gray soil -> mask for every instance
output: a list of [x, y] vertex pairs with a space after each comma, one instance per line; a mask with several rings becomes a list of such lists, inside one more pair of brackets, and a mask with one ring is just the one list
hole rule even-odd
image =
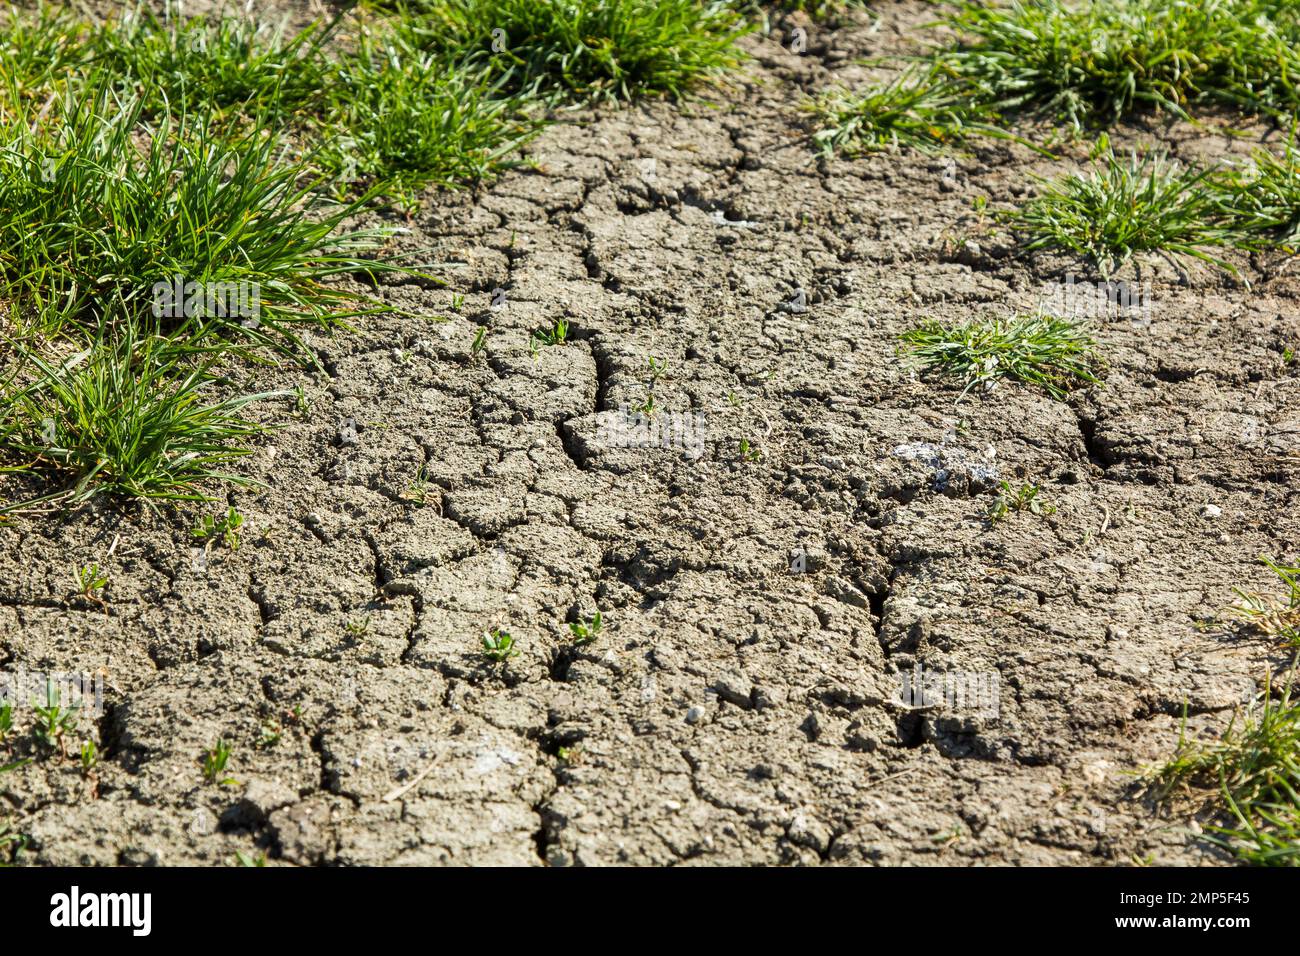
[[[1286, 555], [1299, 538], [1300, 378], [1281, 362], [1282, 347], [1300, 344], [1296, 278], [1278, 262], [1241, 260], [1251, 287], [1211, 269], [1142, 260], [1153, 303], [1148, 323], [1117, 316], [1097, 323], [1106, 383], [1061, 401], [1013, 384], [958, 401], [960, 384], [916, 375], [897, 353], [897, 335], [926, 318], [955, 320], [1028, 310], [1080, 263], [1020, 256], [971, 206], [978, 195], [1005, 209], [1044, 175], [1086, 165], [1086, 141], [1054, 163], [1018, 146], [989, 142], [954, 160], [905, 152], [825, 162], [810, 149], [800, 103], [806, 93], [871, 77], [859, 58], [915, 49], [931, 6], [888, 2], [835, 28], [811, 25], [807, 53], [790, 53], [775, 35], [745, 41], [753, 59], [728, 88], [691, 103], [574, 111], [528, 147], [533, 163], [475, 194], [431, 194], [400, 238], [450, 284], [385, 284], [380, 294], [423, 318], [369, 318], [354, 332], [313, 338], [326, 375], [286, 368], [257, 373], [264, 388], [304, 382], [311, 409], [296, 418], [287, 399], [260, 406], [273, 431], [240, 470], [265, 485], [229, 494], [247, 520], [241, 549], [211, 548], [205, 570], [195, 565], [189, 531], [202, 507], [152, 513], [108, 504], [0, 525], [0, 667], [105, 674], [105, 713], [78, 728], [105, 753], [96, 782], [49, 754], [0, 779], [0, 815], [31, 839], [26, 859], [49, 864], [229, 864], [237, 851], [288, 864], [1178, 864], [1224, 863], [1195, 839], [1190, 812], [1162, 811], [1144, 798], [1134, 773], [1173, 752], [1185, 706], [1190, 733], [1217, 734], [1282, 654], [1264, 638], [1196, 626], [1234, 599], [1233, 588], [1270, 589], [1259, 554]], [[646, 398], [649, 354], [669, 359], [655, 392], [658, 414], [701, 413], [707, 432], [699, 458], [670, 447], [615, 447], [606, 426]], [[997, 674], [1000, 691], [996, 716], [899, 704], [901, 676], [919, 662], [928, 672]], [[1246, 152], [1266, 131], [1236, 141], [1213, 119], [1204, 125], [1140, 123], [1113, 136], [1201, 160]], [[983, 516], [1001, 479], [1039, 482], [1052, 514], [1015, 513], [990, 529]], [[72, 569], [95, 561], [110, 572], [105, 608], [72, 596]], [[205, 784], [198, 763], [219, 736], [233, 743], [230, 786]], [[504, 667], [483, 660], [481, 634], [505, 627], [522, 648]], [[593, 646], [573, 648], [567, 624], [601, 609], [607, 627]], [[530, 331], [568, 319], [570, 343], [529, 354]], [[422, 505], [410, 491], [422, 465], [429, 481]], [[485, 354], [469, 354], [478, 325], [489, 329]], [[283, 727], [278, 743], [258, 746], [267, 722]], [[759, 462], [740, 459], [740, 438], [762, 449]], [[806, 312], [781, 307], [803, 288]]]

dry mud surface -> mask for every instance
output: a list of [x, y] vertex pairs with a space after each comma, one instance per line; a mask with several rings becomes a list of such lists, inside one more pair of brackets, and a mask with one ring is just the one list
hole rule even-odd
[[[1149, 322], [1100, 322], [1106, 386], [1059, 401], [1011, 384], [956, 404], [958, 385], [915, 376], [896, 353], [897, 334], [921, 321], [1024, 311], [1075, 264], [1014, 256], [997, 236], [980, 236], [972, 196], [1005, 207], [1041, 174], [1077, 167], [999, 142], [948, 161], [909, 153], [824, 162], [810, 150], [799, 103], [804, 93], [870, 76], [856, 59], [909, 50], [932, 8], [900, 2], [832, 29], [813, 26], [802, 57], [761, 36], [745, 41], [754, 58], [727, 90], [693, 103], [575, 111], [528, 147], [534, 164], [477, 193], [431, 195], [400, 243], [427, 255], [450, 286], [387, 285], [382, 295], [429, 320], [382, 318], [313, 341], [327, 374], [305, 378], [311, 409], [299, 419], [283, 399], [261, 407], [274, 430], [245, 470], [266, 485], [230, 494], [247, 519], [243, 546], [195, 566], [189, 529], [200, 509], [159, 516], [100, 507], [0, 528], [0, 661], [7, 669], [103, 671], [107, 706], [90, 733], [106, 752], [96, 798], [71, 761], [41, 760], [3, 778], [0, 800], [40, 864], [226, 864], [239, 851], [293, 864], [1028, 864], [1223, 863], [1190, 836], [1187, 817], [1155, 811], [1132, 774], [1174, 749], [1185, 703], [1192, 731], [1217, 732], [1279, 654], [1266, 642], [1195, 627], [1233, 598], [1232, 587], [1268, 587], [1258, 554], [1284, 554], [1296, 543], [1300, 379], [1279, 362], [1280, 344], [1300, 340], [1294, 277], [1256, 263], [1252, 288], [1211, 271], [1143, 262], [1154, 300]], [[649, 354], [670, 361], [655, 390], [659, 414], [698, 412], [706, 427], [701, 451], [612, 445], [607, 426], [645, 398]], [[899, 706], [900, 678], [919, 661], [928, 671], [997, 673], [1001, 693], [996, 717]], [[1116, 141], [1164, 142], [1178, 156], [1206, 158], [1249, 149], [1208, 124], [1121, 129]], [[983, 521], [999, 479], [1038, 481], [1055, 513]], [[69, 598], [71, 569], [96, 560], [111, 572], [107, 610]], [[232, 787], [204, 785], [197, 761], [219, 736], [233, 742]], [[523, 651], [504, 668], [483, 661], [478, 638], [492, 626], [510, 629]], [[597, 644], [573, 649], [566, 623], [601, 608], [607, 625]], [[564, 317], [571, 343], [529, 354], [528, 334]], [[292, 386], [299, 371], [259, 372], [268, 387]], [[421, 465], [430, 479], [423, 507], [408, 492]], [[490, 329], [486, 355], [469, 355], [477, 325]], [[277, 745], [256, 745], [268, 720], [284, 727]], [[740, 437], [763, 450], [757, 463], [738, 459]], [[805, 289], [806, 312], [780, 306]]]

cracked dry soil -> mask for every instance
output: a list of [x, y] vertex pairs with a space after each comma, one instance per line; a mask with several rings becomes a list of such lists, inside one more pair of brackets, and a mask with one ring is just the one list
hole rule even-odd
[[[381, 294], [429, 319], [373, 318], [354, 332], [312, 337], [326, 374], [305, 378], [310, 410], [296, 419], [287, 400], [264, 403], [259, 414], [277, 426], [244, 468], [265, 485], [230, 493], [246, 520], [243, 547], [192, 562], [191, 515], [97, 508], [0, 527], [0, 665], [105, 674], [105, 712], [88, 734], [104, 751], [96, 798], [71, 761], [40, 760], [2, 778], [0, 800], [39, 864], [225, 864], [239, 851], [293, 864], [1075, 864], [1223, 862], [1141, 797], [1133, 773], [1174, 749], [1185, 703], [1192, 732], [1220, 730], [1278, 652], [1265, 642], [1196, 628], [1244, 587], [1268, 586], [1257, 558], [1295, 545], [1299, 377], [1274, 370], [1277, 342], [1297, 339], [1296, 280], [1282, 273], [1244, 287], [1217, 274], [1149, 267], [1155, 305], [1147, 328], [1116, 319], [1098, 325], [1106, 385], [1059, 400], [1013, 385], [957, 403], [958, 384], [915, 377], [896, 353], [897, 335], [926, 317], [953, 320], [1026, 308], [1061, 271], [1044, 260], [956, 248], [951, 238], [974, 225], [973, 195], [1004, 205], [1023, 193], [1028, 174], [1063, 168], [1011, 143], [979, 144], [944, 182], [945, 158], [904, 153], [824, 162], [810, 150], [798, 105], [803, 94], [870, 76], [856, 59], [913, 49], [927, 6], [897, 2], [833, 29], [812, 26], [807, 54], [794, 56], [773, 37], [744, 41], [753, 59], [725, 90], [693, 102], [580, 111], [550, 128], [526, 150], [535, 163], [474, 194], [433, 194], [400, 242], [434, 261], [447, 289], [393, 282]], [[708, 431], [698, 459], [664, 447], [610, 447], [601, 425], [646, 399], [648, 355], [669, 360], [654, 392], [659, 413], [702, 413]], [[929, 672], [997, 672], [1001, 690], [996, 718], [899, 706], [900, 677], [919, 661]], [[988, 496], [997, 478], [1037, 481], [1056, 512], [984, 524]], [[1176, 124], [1142, 133], [1185, 155], [1246, 149], [1216, 130]], [[106, 610], [68, 598], [70, 568], [95, 560], [111, 573]], [[197, 761], [219, 736], [232, 743], [231, 787], [205, 785]], [[506, 627], [522, 649], [504, 668], [482, 660], [480, 634]], [[601, 609], [607, 626], [596, 644], [574, 649], [566, 624]], [[571, 341], [530, 354], [529, 333], [565, 318]], [[301, 371], [258, 371], [268, 388], [292, 386]], [[469, 352], [478, 324], [490, 330], [484, 355]], [[757, 462], [736, 455], [741, 437], [762, 450]], [[428, 476], [421, 505], [410, 490], [420, 468]], [[258, 746], [266, 724], [281, 728], [278, 743]], [[356, 421], [356, 443], [339, 442], [344, 420]], [[807, 311], [780, 308], [801, 287]]]

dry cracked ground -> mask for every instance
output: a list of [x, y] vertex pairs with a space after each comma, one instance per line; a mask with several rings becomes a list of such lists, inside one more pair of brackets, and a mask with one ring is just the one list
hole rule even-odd
[[[1300, 336], [1293, 275], [1263, 274], [1248, 288], [1222, 274], [1146, 263], [1153, 303], [1148, 322], [1101, 321], [1104, 385], [1059, 401], [1015, 384], [958, 400], [961, 385], [916, 375], [897, 353], [897, 335], [926, 318], [957, 320], [1030, 308], [1069, 264], [1016, 256], [996, 239], [957, 240], [983, 227], [971, 198], [1014, 204], [1039, 175], [1072, 166], [999, 141], [949, 161], [906, 152], [827, 162], [809, 148], [802, 96], [871, 75], [859, 58], [907, 50], [930, 8], [899, 2], [811, 32], [802, 56], [761, 35], [745, 41], [753, 58], [727, 88], [690, 102], [575, 111], [527, 147], [532, 163], [475, 194], [432, 194], [401, 240], [435, 262], [448, 287], [392, 282], [381, 293], [425, 318], [379, 318], [311, 341], [326, 373], [305, 377], [306, 413], [277, 398], [260, 412], [275, 427], [245, 469], [265, 485], [230, 494], [246, 521], [241, 549], [194, 558], [190, 515], [104, 507], [12, 522], [0, 529], [0, 665], [105, 675], [104, 715], [83, 729], [104, 751], [96, 795], [70, 759], [38, 761], [6, 776], [0, 795], [34, 862], [53, 864], [227, 864], [240, 852], [290, 864], [1209, 864], [1225, 862], [1197, 841], [1186, 819], [1147, 802], [1135, 773], [1174, 750], [1184, 706], [1192, 731], [1220, 731], [1278, 653], [1267, 642], [1196, 627], [1245, 587], [1268, 588], [1259, 554], [1283, 554], [1299, 537], [1300, 378], [1277, 364], [1278, 343]], [[997, 674], [996, 716], [899, 704], [901, 677], [919, 663], [929, 672]], [[704, 422], [702, 453], [611, 442], [609, 425], [646, 400], [651, 355], [668, 359], [654, 390], [659, 421]], [[1212, 123], [1128, 128], [1187, 157], [1248, 150]], [[1055, 512], [984, 521], [999, 480], [1038, 482]], [[70, 598], [72, 569], [95, 560], [111, 574], [105, 608]], [[229, 787], [205, 784], [198, 761], [218, 737], [232, 743]], [[481, 634], [507, 628], [522, 652], [503, 666], [483, 660]], [[596, 643], [577, 649], [566, 625], [601, 610], [606, 626]], [[529, 334], [563, 318], [570, 342], [530, 352]], [[290, 387], [305, 373], [289, 368], [261, 372], [267, 387]], [[488, 327], [486, 352], [470, 354], [477, 326]]]

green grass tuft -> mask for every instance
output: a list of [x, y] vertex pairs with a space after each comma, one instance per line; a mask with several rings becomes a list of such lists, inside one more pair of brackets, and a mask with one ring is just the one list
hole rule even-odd
[[849, 156], [906, 146], [930, 153], [960, 143], [976, 134], [1006, 139], [1015, 138], [996, 124], [996, 113], [978, 104], [963, 85], [932, 75], [909, 72], [890, 82], [872, 87], [859, 94], [834, 89], [809, 105], [808, 109], [815, 114], [818, 129], [813, 135], [814, 142], [824, 154], [839, 153]]
[[429, 52], [482, 67], [512, 90], [577, 101], [606, 98], [627, 100], [661, 94], [676, 99], [741, 62], [735, 41], [751, 29], [731, 3], [720, 0], [569, 0], [563, 4], [538, 0], [428, 0], [407, 7], [411, 31]]
[[155, 311], [156, 286], [180, 279], [207, 288], [240, 288], [256, 303], [255, 323], [199, 310], [164, 323], [168, 330], [196, 336], [216, 331], [268, 344], [280, 336], [293, 340], [292, 322], [304, 320], [326, 323], [359, 314], [356, 296], [328, 279], [347, 274], [371, 274], [395, 267], [360, 257], [379, 248], [387, 232], [347, 232], [343, 223], [363, 208], [364, 202], [329, 203], [315, 197], [302, 165], [282, 162], [273, 138], [255, 131], [229, 139], [211, 133], [200, 123], [145, 127], [138, 101], [119, 104], [102, 88], [97, 94], [69, 98], [52, 127], [10, 126], [0, 153], [0, 296], [20, 303], [34, 296], [71, 303], [63, 314], [94, 332], [106, 316], [141, 318]]
[[241, 415], [246, 406], [269, 395], [246, 395], [222, 399], [213, 397], [218, 390], [216, 377], [207, 366], [194, 364], [179, 350], [160, 337], [136, 334], [128, 323], [115, 323], [115, 338], [98, 340], [92, 347], [60, 359], [41, 354], [26, 344], [11, 342], [20, 358], [0, 387], [0, 455], [7, 464], [1, 471], [42, 474], [55, 489], [5, 511], [53, 502], [62, 505], [78, 505], [101, 491], [148, 499], [204, 499], [201, 482], [242, 480], [221, 470], [228, 462], [249, 452], [242, 446], [261, 429]]
[[360, 182], [409, 206], [417, 190], [429, 184], [450, 187], [463, 182], [480, 182], [513, 163], [507, 158], [538, 131], [538, 124], [523, 117], [526, 99], [502, 93], [500, 80], [491, 83], [478, 71], [454, 65], [415, 47], [405, 30], [379, 36], [363, 35], [355, 51], [342, 58], [330, 83], [328, 128], [336, 131], [316, 160], [343, 183]]
[[1046, 315], [1037, 314], [948, 326], [934, 320], [901, 335], [902, 343], [911, 347], [910, 361], [921, 367], [959, 376], [963, 382], [962, 397], [978, 386], [990, 390], [1000, 379], [1011, 379], [1040, 387], [1054, 398], [1062, 398], [1072, 388], [1083, 384], [1100, 382], [1093, 369], [1095, 362], [1095, 343], [1080, 323]]
[[1025, 250], [1058, 249], [1070, 251], [1093, 262], [1105, 278], [1137, 253], [1157, 251], [1204, 260], [1235, 272], [1231, 267], [1205, 250], [1232, 245], [1238, 234], [1216, 220], [1216, 193], [1208, 171], [1178, 169], [1158, 155], [1121, 159], [1108, 152], [1094, 169], [1085, 175], [1071, 174], [1046, 186], [1041, 193], [1005, 217], [1022, 238]]
[[1147, 773], [1156, 796], [1167, 800], [1176, 790], [1217, 791], [1229, 821], [1208, 827], [1204, 839], [1231, 852], [1244, 862], [1264, 866], [1300, 866], [1300, 705], [1293, 701], [1290, 681], [1282, 695], [1276, 699], [1266, 692], [1252, 708], [1235, 716], [1220, 740], [1211, 744], [1187, 739], [1185, 719], [1176, 754], [1167, 762]]
[[1216, 175], [1214, 183], [1219, 218], [1239, 234], [1237, 244], [1249, 247], [1280, 247], [1293, 250], [1300, 244], [1300, 167], [1295, 150], [1295, 140], [1293, 135], [1283, 156], [1279, 157], [1264, 149], [1256, 151], [1253, 164], [1245, 170], [1231, 169]]
[[963, 38], [957, 46], [939, 53], [937, 59], [948, 72], [981, 87], [983, 99], [1000, 111], [1027, 111], [1065, 120], [1076, 127], [1113, 123], [1140, 108], [1161, 108], [1184, 116], [1191, 104], [1208, 103], [1276, 113], [1292, 113], [1300, 104], [1295, 78], [1300, 75], [1300, 10], [1292, 0], [1090, 0], [1067, 4], [1057, 0], [1017, 0], [1004, 6], [964, 3], [945, 22]]
[[316, 104], [329, 86], [329, 65], [322, 48], [333, 32], [333, 25], [315, 23], [296, 33], [288, 31], [285, 25], [272, 26], [242, 17], [158, 17], [151, 12], [137, 10], [95, 32], [94, 51], [100, 65], [119, 78], [128, 92], [139, 95], [148, 115], [237, 112], [252, 114], [265, 121], [285, 122], [296, 113]]

